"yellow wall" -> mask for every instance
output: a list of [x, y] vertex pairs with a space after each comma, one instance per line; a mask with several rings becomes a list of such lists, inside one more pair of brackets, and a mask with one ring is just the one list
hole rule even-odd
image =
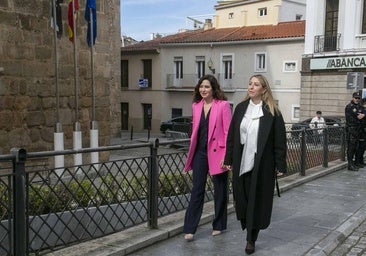
[[[260, 1], [256, 3], [245, 4], [246, 1], [238, 1], [238, 4], [227, 5], [227, 7], [222, 6], [218, 5], [216, 9], [215, 22], [215, 28], [221, 28], [234, 27], [245, 26], [266, 25], [271, 24], [276, 25], [278, 22], [279, 12], [279, 8], [281, 5], [281, 0], [270, 0], [268, 1]], [[258, 10], [262, 8], [267, 8], [267, 16], [259, 16]], [[230, 13], [234, 14], [230, 17]]]

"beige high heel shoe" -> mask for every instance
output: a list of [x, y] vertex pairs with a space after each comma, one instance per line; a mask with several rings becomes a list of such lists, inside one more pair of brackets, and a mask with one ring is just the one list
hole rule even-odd
[[185, 234], [184, 237], [185, 240], [188, 241], [192, 241], [194, 236], [195, 235], [188, 233], [190, 234]]
[[221, 234], [222, 232], [219, 230], [213, 230], [212, 232], [212, 236], [217, 236]]

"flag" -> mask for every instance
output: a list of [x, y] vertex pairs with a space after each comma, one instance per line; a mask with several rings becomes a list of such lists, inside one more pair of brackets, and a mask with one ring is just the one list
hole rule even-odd
[[62, 1], [64, 0], [56, 0], [52, 2], [51, 6], [51, 27], [54, 28], [54, 21], [53, 6], [52, 4], [55, 3], [56, 11], [56, 25], [57, 37], [60, 39], [62, 35], [63, 31], [62, 20], [62, 15], [60, 3], [64, 2]]
[[[74, 10], [76, 15], [76, 11], [79, 9], [79, 5], [78, 0], [74, 0], [69, 0], [68, 9], [68, 36], [70, 41], [73, 42], [74, 42], [74, 32], [73, 15], [73, 3], [74, 5]], [[76, 16], [75, 19], [76, 21]], [[75, 3], [73, 2], [75, 1]]]
[[[94, 0], [87, 0], [86, 2], [85, 15], [85, 19], [87, 22], [87, 43], [89, 47], [93, 44], [94, 46], [96, 38], [97, 34], [97, 24], [96, 5], [96, 1]], [[91, 34], [93, 34], [93, 41], [91, 44]], [[92, 29], [93, 29], [91, 32], [91, 21], [93, 25], [93, 26]], [[92, 21], [91, 18], [91, 13], [92, 15]]]

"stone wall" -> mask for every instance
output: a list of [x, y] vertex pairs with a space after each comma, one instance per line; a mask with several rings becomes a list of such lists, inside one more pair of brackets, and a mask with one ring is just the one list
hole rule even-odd
[[[93, 102], [92, 91], [91, 52], [86, 43], [86, 21], [84, 20], [85, 0], [79, 0], [80, 8], [78, 12], [75, 44], [77, 64], [75, 69], [73, 44], [69, 41], [67, 33], [67, 0], [62, 2], [63, 35], [54, 42], [54, 33], [50, 25], [50, 0], [31, 1], [17, 0], [0, 0], [0, 150], [0, 154], [8, 154], [10, 149], [14, 147], [22, 147], [28, 151], [35, 151], [54, 150], [53, 135], [55, 131], [56, 123], [60, 123], [64, 133], [65, 149], [71, 149], [73, 144], [72, 136], [76, 121], [80, 123], [83, 140], [83, 147], [89, 147], [89, 131], [93, 113], [92, 108]], [[114, 91], [119, 89], [120, 85], [120, 0], [97, 0], [97, 38], [94, 50], [95, 118], [98, 123], [99, 131], [99, 145], [109, 145], [110, 137], [117, 134], [119, 121], [114, 109], [117, 100], [113, 99]], [[58, 61], [58, 91], [56, 86], [55, 51], [55, 44], [57, 49]], [[78, 104], [78, 110], [74, 107]]]
[[315, 116], [316, 111], [320, 110], [325, 115], [330, 115], [343, 116], [345, 107], [349, 103], [352, 98], [353, 90], [347, 88], [347, 72], [350, 70], [328, 70], [310, 71], [310, 58], [303, 58], [302, 65], [301, 83], [300, 116], [300, 120], [302, 120]]

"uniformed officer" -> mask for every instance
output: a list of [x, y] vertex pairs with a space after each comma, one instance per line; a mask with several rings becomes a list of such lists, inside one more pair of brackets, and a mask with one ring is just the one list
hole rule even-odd
[[[366, 149], [366, 117], [360, 120], [361, 124], [359, 140], [359, 144], [355, 155], [355, 163], [356, 167], [362, 168], [365, 167], [364, 157], [364, 153]], [[364, 114], [366, 114], [366, 98], [362, 98], [360, 103], [362, 107], [363, 113]]]
[[353, 171], [358, 171], [358, 167], [356, 167], [353, 160], [355, 156], [358, 145], [361, 127], [361, 119], [364, 118], [365, 114], [363, 114], [363, 108], [359, 102], [361, 98], [360, 93], [356, 92], [351, 96], [353, 97], [350, 103], [346, 105], [345, 110], [346, 123], [347, 139], [347, 152], [348, 170]]

